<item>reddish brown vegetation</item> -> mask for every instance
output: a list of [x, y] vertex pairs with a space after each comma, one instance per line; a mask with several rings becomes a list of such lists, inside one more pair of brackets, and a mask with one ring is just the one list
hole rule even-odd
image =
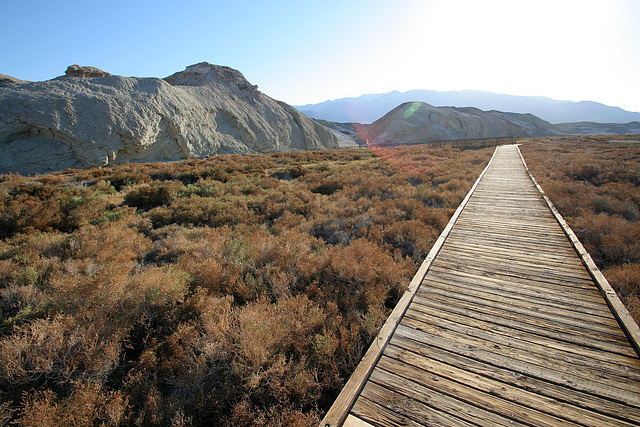
[[[640, 168], [640, 145], [636, 136], [541, 138], [526, 141], [521, 150], [534, 175], [617, 292], [637, 322], [640, 323]], [[618, 142], [625, 139], [637, 142]]]
[[368, 150], [353, 150], [246, 156], [226, 156], [168, 164], [130, 165], [29, 178], [12, 175], [0, 176], [0, 398], [0, 421], [13, 420], [25, 425], [315, 425], [333, 400], [412, 277], [419, 264], [493, 152], [493, 148], [471, 151], [432, 149], [416, 146], [379, 151], [389, 162]]

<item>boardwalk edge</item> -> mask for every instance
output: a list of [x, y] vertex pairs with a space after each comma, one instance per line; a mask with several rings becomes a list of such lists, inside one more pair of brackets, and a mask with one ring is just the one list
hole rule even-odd
[[547, 204], [552, 213], [579, 256], [583, 264], [598, 287], [610, 310], [623, 330], [633, 347], [637, 355], [640, 356], [640, 329], [608, 281], [602, 273], [570, 227], [533, 176], [527, 165], [518, 145], [517, 149], [521, 159], [529, 176]]
[[386, 321], [376, 337], [331, 407], [319, 425], [319, 427], [331, 427], [342, 426], [350, 410], [377, 362], [381, 356], [396, 328], [414, 297], [429, 269], [451, 231], [454, 225], [494, 159], [499, 146], [495, 149], [491, 158], [463, 200], [434, 244], [427, 256], [414, 276], [407, 289]]

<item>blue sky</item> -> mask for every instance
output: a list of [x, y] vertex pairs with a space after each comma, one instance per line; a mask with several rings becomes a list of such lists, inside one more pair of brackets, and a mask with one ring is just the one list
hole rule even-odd
[[539, 95], [560, 99], [596, 101], [640, 112], [640, 0], [396, 0], [198, 1], [0, 0], [0, 73], [28, 80], [46, 80], [63, 74], [70, 64], [92, 65], [114, 74], [129, 76], [164, 77], [200, 61], [235, 67], [269, 96], [296, 105], [363, 94], [416, 89], [451, 90], [477, 89], [520, 95]]

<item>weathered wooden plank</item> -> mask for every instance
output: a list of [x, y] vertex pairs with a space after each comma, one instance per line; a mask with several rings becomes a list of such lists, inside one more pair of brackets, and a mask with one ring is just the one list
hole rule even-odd
[[562, 285], [557, 286], [553, 285], [546, 287], [540, 287], [538, 283], [520, 283], [489, 278], [476, 275], [454, 274], [451, 272], [444, 274], [438, 271], [430, 270], [429, 279], [453, 286], [455, 286], [462, 282], [470, 286], [483, 289], [490, 293], [497, 292], [507, 292], [517, 298], [530, 298], [531, 301], [547, 301], [559, 305], [564, 305], [566, 310], [584, 311], [591, 314], [613, 319], [613, 316], [600, 296], [595, 297], [581, 295]]
[[584, 269], [578, 257], [568, 257], [551, 259], [537, 255], [539, 254], [532, 255], [525, 253], [511, 250], [507, 251], [500, 247], [472, 248], [468, 246], [469, 242], [464, 242], [468, 245], [462, 245], [456, 246], [447, 244], [442, 253], [453, 253], [475, 259], [487, 258], [489, 257], [495, 260], [537, 265], [540, 269], [544, 264], [543, 268], [576, 274], [580, 274], [583, 277], [591, 278], [582, 274], [579, 271]]
[[486, 298], [476, 293], [469, 292], [452, 294], [452, 292], [433, 286], [419, 290], [418, 297], [428, 299], [435, 299], [441, 301], [445, 298], [455, 298], [455, 303], [468, 307], [483, 307], [483, 311], [511, 318], [516, 321], [528, 323], [534, 325], [544, 325], [557, 324], [556, 329], [561, 328], [579, 333], [598, 333], [601, 340], [619, 344], [623, 346], [629, 346], [626, 337], [619, 328], [614, 328], [594, 322], [582, 321], [564, 316], [560, 312], [548, 310], [540, 311], [539, 307], [532, 305], [530, 309], [504, 298]]
[[485, 218], [479, 219], [476, 215], [472, 219], [467, 219], [472, 212], [465, 212], [465, 216], [457, 225], [461, 230], [467, 229], [489, 229], [494, 228], [503, 229], [507, 229], [512, 232], [530, 232], [537, 236], [548, 237], [555, 237], [559, 243], [560, 239], [561, 228], [555, 224], [550, 225], [547, 218], [534, 220], [521, 218], [509, 218], [499, 217]]
[[518, 274], [522, 277], [534, 280], [539, 277], [550, 279], [555, 279], [569, 281], [581, 281], [587, 285], [591, 280], [589, 276], [576, 271], [570, 272], [558, 269], [546, 269], [532, 263], [528, 263], [519, 261], [506, 261], [487, 257], [480, 259], [469, 257], [461, 257], [449, 251], [443, 252], [439, 255], [439, 264], [446, 265], [452, 265], [459, 270], [465, 270], [466, 267], [475, 268], [481, 267], [487, 271], [496, 272], [507, 272], [513, 274]]
[[577, 322], [536, 312], [532, 310], [528, 311], [511, 307], [507, 305], [498, 305], [491, 300], [468, 297], [460, 293], [446, 292], [433, 288], [426, 288], [419, 291], [415, 298], [416, 303], [426, 305], [433, 301], [457, 307], [468, 311], [481, 313], [509, 321], [513, 327], [523, 327], [528, 324], [533, 327], [544, 328], [558, 335], [565, 333], [577, 336], [585, 336], [589, 338], [597, 337], [597, 341], [609, 345], [618, 352], [634, 357], [635, 353], [626, 340], [622, 331], [603, 330], [597, 325]]
[[[578, 273], [577, 269], [582, 269], [582, 264], [577, 256], [569, 257], [570, 256], [551, 258], [542, 256], [537, 253], [526, 252], [522, 250], [518, 250], [508, 249], [502, 244], [492, 247], [485, 244], [483, 246], [469, 247], [474, 243], [468, 240], [465, 242], [460, 242], [461, 244], [457, 246], [451, 245], [447, 245], [446, 249], [450, 251], [454, 250], [461, 255], [476, 258], [481, 258], [490, 257], [497, 260], [507, 260], [519, 262], [537, 263], [539, 267], [542, 260], [544, 265], [562, 270], [567, 270], [573, 273]], [[519, 247], [519, 241], [512, 239], [513, 247]]]
[[[398, 373], [395, 369], [395, 365], [399, 362], [415, 367], [416, 371], [411, 373], [409, 378], [431, 378], [434, 382], [435, 386], [440, 387], [443, 381], [461, 384], [469, 389], [467, 399], [475, 400], [474, 389], [486, 394], [502, 399], [508, 404], [508, 411], [514, 410], [513, 405], [534, 409], [529, 417], [534, 424], [541, 425], [546, 421], [555, 424], [561, 424], [563, 420], [587, 426], [600, 427], [604, 425], [620, 424], [630, 426], [634, 424], [605, 415], [597, 413], [550, 398], [522, 388], [516, 387], [488, 376], [483, 376], [471, 371], [438, 361], [433, 358], [423, 356], [392, 344], [385, 353], [378, 366], [383, 369]], [[536, 420], [537, 412], [541, 412], [553, 417]], [[448, 386], [454, 388], [459, 387], [454, 384]], [[506, 411], [500, 413], [507, 416]], [[524, 417], [517, 418], [526, 421]], [[456, 391], [453, 395], [459, 395]]]
[[[497, 242], [505, 240], [505, 231], [492, 227], [475, 227], [477, 228], [466, 230], [464, 229], [456, 230], [455, 237], [464, 239], [467, 238], [471, 240], [474, 239], [478, 241], [484, 239], [493, 240]], [[560, 251], [563, 250], [568, 250], [561, 240], [549, 239], [541, 240], [534, 236], [521, 236], [518, 240], [524, 244], [528, 244], [532, 246], [547, 247]]]
[[483, 306], [461, 307], [454, 301], [441, 298], [426, 298], [416, 297], [414, 301], [416, 309], [420, 309], [419, 305], [424, 306], [426, 310], [445, 310], [457, 314], [471, 317], [487, 323], [487, 327], [492, 327], [494, 324], [514, 329], [516, 331], [522, 331], [536, 333], [583, 347], [589, 347], [600, 351], [617, 354], [628, 358], [628, 363], [637, 363], [636, 355], [631, 347], [607, 340], [597, 339], [590, 335], [585, 334], [583, 329], [571, 329], [549, 322], [539, 322], [535, 324], [521, 321], [517, 316], [507, 313], [500, 313]]
[[[504, 280], [524, 280], [530, 282], [537, 282], [553, 284], [562, 284], [568, 286], [572, 285], [577, 288], [583, 288], [591, 283], [581, 279], [571, 279], [541, 274], [543, 273], [536, 274], [533, 272], [507, 271], [501, 271], [489, 270], [481, 266], [466, 264], [465, 271], [473, 272], [482, 275], [486, 275], [487, 277], [500, 278]], [[455, 271], [460, 271], [461, 263], [446, 262], [441, 259], [436, 268], [442, 270], [447, 269]]]
[[[525, 221], [534, 221], [538, 219], [547, 217], [547, 215], [536, 215], [536, 206], [532, 205], [526, 206], [527, 201], [515, 201], [510, 204], [504, 203], [497, 199], [492, 200], [486, 196], [487, 200], [482, 202], [478, 201], [478, 197], [484, 197], [479, 193], [475, 200], [470, 202], [467, 212], [473, 214], [478, 214], [475, 218], [482, 220], [492, 218], [508, 219], [513, 218]], [[517, 197], [514, 195], [509, 196], [508, 190], [502, 190], [502, 197]], [[484, 216], [490, 208], [492, 216]], [[530, 194], [525, 197], [529, 198]]]
[[584, 360], [586, 363], [620, 371], [630, 378], [640, 380], [640, 366], [635, 366], [629, 357], [581, 345], [575, 343], [557, 339], [556, 335], [539, 329], [523, 330], [475, 319], [471, 316], [457, 314], [442, 308], [436, 309], [416, 303], [412, 304], [406, 315], [413, 314], [423, 319], [441, 318], [479, 330], [485, 330], [521, 341], [526, 345], [533, 345], [540, 346], [546, 349], [557, 350], [568, 353]]
[[[376, 401], [373, 401], [361, 395], [355, 403], [343, 426], [344, 427], [350, 427], [347, 423], [350, 420], [358, 420], [370, 425], [386, 427], [403, 426], [422, 427], [428, 424], [420, 422], [406, 416], [402, 415], [402, 411], [397, 410], [393, 404], [388, 405], [394, 409], [390, 409], [378, 403], [378, 401], [385, 402], [384, 397], [380, 399], [373, 397]], [[372, 390], [375, 397], [375, 390]]]
[[372, 382], [366, 393], [359, 397], [355, 403], [351, 413], [366, 420], [373, 422], [377, 425], [386, 426], [427, 426], [438, 425], [456, 427], [471, 427], [476, 425], [439, 411], [434, 408], [412, 399], [399, 393], [390, 392], [389, 390]]
[[[612, 385], [581, 378], [574, 375], [569, 376], [560, 371], [550, 367], [534, 364], [516, 357], [512, 357], [508, 354], [501, 354], [497, 348], [493, 350], [482, 348], [479, 340], [467, 338], [457, 341], [437, 334], [411, 328], [400, 324], [396, 331], [397, 335], [414, 340], [428, 346], [436, 346], [454, 353], [473, 358], [498, 366], [502, 366], [519, 373], [528, 375], [548, 382], [600, 396], [606, 399], [625, 403], [636, 410], [640, 407], [640, 394], [616, 387]], [[460, 339], [459, 334], [455, 339]]]
[[[344, 422], [343, 427], [374, 427], [373, 425], [365, 421], [350, 414], [351, 415], [348, 415]], [[379, 413], [378, 415], [377, 419], [378, 417], [379, 419]]]
[[577, 408], [577, 410], [594, 411], [615, 419], [635, 424], [640, 423], [640, 413], [629, 409], [627, 405], [616, 401], [604, 400], [597, 396], [544, 381], [528, 375], [513, 371], [503, 366], [495, 366], [483, 361], [450, 352], [434, 346], [425, 346], [413, 340], [395, 334], [391, 341], [389, 348], [396, 348], [418, 354], [427, 362], [433, 360], [456, 367], [466, 372], [477, 374], [482, 377], [489, 378], [502, 382], [516, 388], [531, 392]]
[[518, 400], [506, 399], [502, 396], [496, 396], [496, 389], [487, 392], [479, 388], [472, 387], [472, 381], [469, 375], [463, 375], [460, 382], [450, 379], [450, 372], [442, 372], [446, 375], [440, 375], [440, 372], [429, 372], [421, 369], [417, 366], [407, 362], [406, 357], [402, 362], [383, 355], [378, 364], [372, 376], [373, 381], [380, 377], [382, 383], [388, 376], [393, 375], [407, 379], [436, 392], [450, 397], [456, 401], [465, 403], [512, 420], [517, 420], [523, 423], [541, 426], [555, 426], [561, 423], [568, 426], [577, 425], [567, 420], [563, 420], [551, 415], [521, 404]]
[[438, 265], [447, 266], [452, 266], [457, 270], [465, 271], [467, 267], [471, 269], [479, 269], [485, 272], [518, 274], [523, 277], [534, 281], [539, 278], [550, 280], [569, 282], [586, 286], [593, 286], [593, 283], [589, 276], [581, 274], [577, 272], [571, 273], [558, 269], [545, 268], [539, 265], [537, 269], [533, 263], [497, 259], [486, 257], [478, 258], [456, 254], [452, 251], [448, 251], [440, 256]]
[[460, 241], [464, 243], [481, 244], [487, 244], [493, 246], [501, 246], [507, 249], [516, 244], [520, 247], [537, 252], [566, 256], [574, 255], [572, 250], [564, 245], [554, 244], [547, 244], [543, 241], [532, 239], [509, 240], [505, 238], [504, 234], [495, 229], [491, 230], [487, 229], [486, 230], [480, 229], [473, 230], [469, 229], [461, 229], [456, 231], [452, 236], [456, 241]]
[[508, 274], [489, 272], [481, 268], [468, 268], [464, 271], [438, 264], [432, 267], [430, 271], [441, 275], [446, 275], [475, 278], [479, 280], [493, 281], [499, 283], [509, 283], [515, 286], [533, 286], [545, 292], [554, 292], [588, 301], [593, 301], [602, 302], [602, 297], [597, 288], [590, 286], [591, 284], [578, 281], [557, 280], [539, 279], [534, 281]]
[[430, 275], [422, 282], [431, 289], [440, 289], [444, 292], [460, 292], [471, 297], [475, 296], [496, 303], [503, 303], [514, 308], [523, 308], [529, 312], [539, 312], [572, 320], [580, 324], [593, 322], [608, 328], [617, 334], [621, 332], [618, 323], [612, 315], [605, 316], [600, 312], [594, 315], [587, 310], [574, 305], [567, 301], [558, 303], [531, 295], [521, 295], [509, 286], [493, 287], [484, 284], [480, 286], [461, 281], [437, 279]]
[[[370, 381], [371, 386], [363, 390], [363, 395], [371, 399], [383, 399], [388, 395], [390, 390], [405, 396], [403, 404], [398, 406], [402, 409], [413, 406], [412, 410], [419, 413], [429, 414], [429, 408], [433, 408], [439, 411], [461, 419], [467, 422], [480, 426], [492, 427], [498, 425], [506, 425], [523, 426], [527, 425], [514, 419], [502, 416], [491, 411], [454, 398], [436, 389], [430, 388], [406, 378], [387, 371], [376, 369], [372, 374]], [[377, 390], [375, 397], [370, 395], [371, 390]]]
[[436, 316], [431, 316], [426, 319], [419, 312], [408, 310], [402, 324], [418, 330], [435, 334], [441, 334], [462, 343], [492, 351], [499, 350], [513, 358], [544, 367], [548, 367], [562, 372], [566, 375], [572, 375], [591, 381], [614, 385], [614, 387], [634, 392], [638, 392], [638, 375], [633, 375], [623, 369], [618, 365], [600, 361], [597, 377], [593, 375], [594, 360], [554, 348], [536, 345], [530, 342], [524, 342], [514, 336], [507, 336], [485, 329], [475, 328]]
[[470, 215], [474, 213], [468, 210], [456, 226], [462, 229], [467, 228], [488, 228], [495, 227], [508, 229], [514, 231], [530, 231], [536, 235], [547, 236], [551, 236], [562, 232], [561, 228], [556, 224], [549, 224], [549, 218], [543, 218], [511, 217], [507, 219], [501, 216], [495, 217], [480, 218], [476, 215], [472, 217]]
[[515, 257], [518, 256], [530, 258], [535, 258], [544, 261], [545, 265], [549, 264], [553, 265], [557, 264], [570, 265], [576, 268], [582, 267], [581, 261], [576, 257], [571, 257], [572, 253], [568, 251], [568, 256], [559, 254], [555, 251], [546, 251], [534, 250], [517, 242], [509, 242], [503, 241], [493, 244], [488, 241], [483, 241], [477, 242], [451, 239], [447, 244], [448, 248], [464, 250], [478, 254], [493, 253], [500, 255], [504, 253]]

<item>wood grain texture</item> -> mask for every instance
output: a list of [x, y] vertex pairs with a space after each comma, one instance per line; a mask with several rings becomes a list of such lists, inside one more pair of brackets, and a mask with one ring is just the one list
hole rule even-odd
[[640, 359], [637, 352], [640, 331], [566, 224], [529, 174], [517, 146], [501, 146], [456, 213], [411, 285], [410, 296], [403, 296], [403, 305], [392, 313], [392, 327], [387, 327], [374, 352], [350, 387], [348, 399], [339, 399], [320, 426], [338, 426], [348, 417], [350, 423], [364, 422], [376, 426], [423, 425], [453, 426], [458, 425], [541, 425], [627, 426], [640, 425]]

